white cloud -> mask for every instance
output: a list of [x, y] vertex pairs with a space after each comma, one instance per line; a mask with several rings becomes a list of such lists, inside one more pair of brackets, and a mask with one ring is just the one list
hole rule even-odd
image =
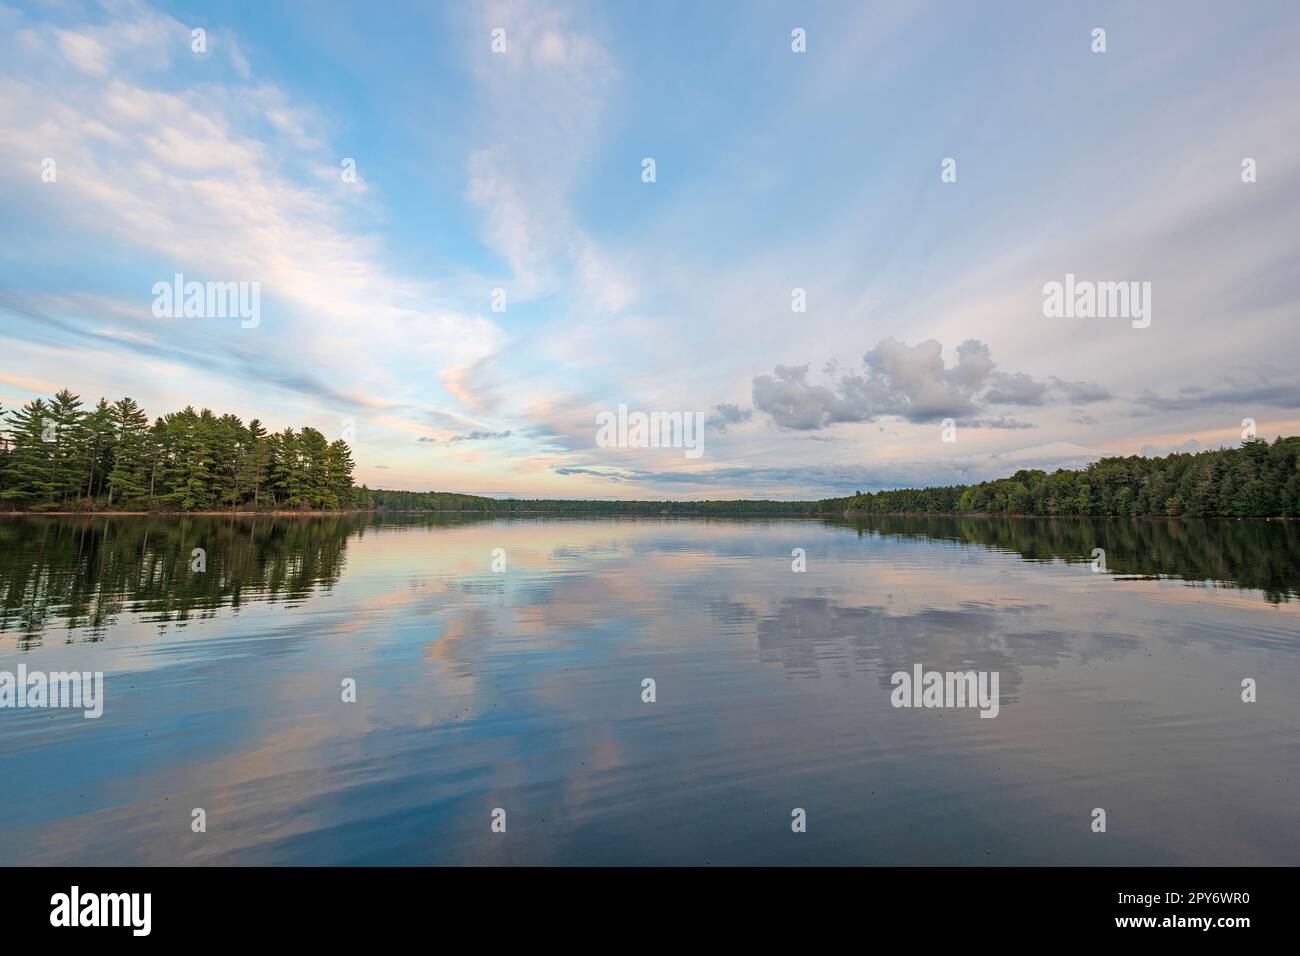
[[623, 308], [636, 296], [630, 280], [583, 230], [569, 206], [573, 189], [590, 161], [605, 110], [607, 93], [619, 76], [607, 51], [568, 7], [510, 2], [490, 4], [482, 9], [476, 26], [485, 38], [498, 26], [507, 30], [507, 53], [492, 54], [486, 41], [469, 63], [480, 89], [480, 146], [471, 153], [467, 166], [467, 198], [483, 210], [485, 238], [511, 269], [512, 292], [520, 299], [539, 297], [563, 288], [574, 305], [612, 313]]

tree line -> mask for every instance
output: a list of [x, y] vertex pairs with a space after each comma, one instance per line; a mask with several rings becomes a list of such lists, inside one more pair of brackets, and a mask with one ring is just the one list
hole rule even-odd
[[331, 441], [311, 427], [270, 434], [257, 418], [245, 424], [237, 416], [187, 407], [151, 421], [139, 404], [129, 397], [110, 403], [103, 399], [87, 409], [78, 396], [65, 389], [48, 399], [38, 398], [18, 409], [0, 410], [0, 506], [15, 510], [173, 510], [184, 511], [258, 509], [337, 510], [355, 506], [350, 447], [342, 440]]
[[820, 501], [735, 500], [655, 501], [490, 498], [479, 496], [441, 492], [423, 492], [370, 489], [363, 486], [358, 493], [358, 499], [365, 510], [430, 511], [493, 516], [540, 514], [544, 515], [698, 516], [759, 515], [784, 516], [807, 516], [840, 513], [825, 509]]
[[994, 514], [1051, 516], [1208, 517], [1258, 518], [1300, 516], [1300, 437], [1278, 437], [1273, 443], [1257, 438], [1247, 439], [1238, 447], [1150, 458], [1138, 456], [1105, 457], [1080, 470], [1060, 469], [1050, 474], [1041, 470], [1021, 470], [1007, 478], [970, 485], [861, 493], [825, 502], [851, 514]]

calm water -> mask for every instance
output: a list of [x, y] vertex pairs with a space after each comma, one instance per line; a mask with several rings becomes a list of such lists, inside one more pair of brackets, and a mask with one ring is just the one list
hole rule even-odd
[[[1287, 524], [885, 519], [857, 524], [796, 520], [478, 520], [357, 516], [295, 519], [0, 519], [0, 671], [104, 671], [105, 713], [96, 721], [69, 710], [0, 709], [0, 864], [1294, 864], [1300, 861], [1300, 526]], [[920, 662], [928, 669], [998, 671], [1001, 711], [892, 708], [890, 675]], [[1091, 833], [1092, 808], [1107, 809], [1107, 833]], [[1241, 702], [1244, 677], [1258, 680], [1258, 703]], [[791, 833], [793, 807], [807, 810], [807, 833]], [[192, 548], [207, 550], [206, 572], [190, 571]], [[207, 833], [191, 832], [191, 810], [206, 810]], [[493, 808], [506, 809], [506, 834], [491, 832]], [[791, 572], [792, 549], [806, 550], [807, 572]], [[1092, 548], [1106, 549], [1106, 572], [1091, 571]], [[356, 680], [357, 702], [341, 701], [343, 679]], [[655, 679], [657, 701], [642, 702], [642, 679]], [[506, 572], [492, 572], [492, 549], [505, 549]]]

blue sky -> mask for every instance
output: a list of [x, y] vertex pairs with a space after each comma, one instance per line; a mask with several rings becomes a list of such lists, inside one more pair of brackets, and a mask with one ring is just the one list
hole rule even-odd
[[[1300, 388], [1296, 384], [1300, 135], [1300, 9], [1289, 3], [1038, 4], [864, 3], [103, 4], [54, 1], [0, 6], [0, 402], [6, 409], [67, 385], [87, 400], [131, 394], [154, 416], [189, 404], [338, 435], [351, 426], [358, 480], [376, 486], [552, 497], [801, 497], [999, 476], [1021, 467], [1074, 467], [1105, 453], [1156, 453], [1237, 442], [1246, 417], [1266, 436], [1300, 433]], [[1045, 319], [1042, 286], [1069, 273], [1091, 280], [1151, 282], [1152, 325], [1138, 330], [1121, 318]], [[595, 416], [623, 404], [633, 409], [704, 413], [711, 421], [699, 459], [673, 449], [597, 447]], [[262, 321], [154, 317], [152, 286], [178, 272], [201, 281], [259, 281]], [[807, 52], [791, 51], [791, 29], [806, 30]], [[806, 290], [807, 312], [791, 311], [793, 288]], [[643, 158], [656, 160], [656, 182], [641, 181]], [[1255, 159], [1257, 181], [1242, 182], [1242, 159]], [[942, 419], [957, 422], [956, 441], [941, 441]], [[206, 30], [206, 52], [192, 51], [192, 29]], [[506, 52], [491, 51], [493, 29], [505, 29]], [[956, 182], [939, 177], [946, 157], [956, 159]], [[1106, 52], [1092, 51], [1094, 28], [1106, 29]], [[356, 160], [356, 182], [340, 177], [344, 159]], [[492, 311], [494, 288], [505, 290], [506, 311]], [[55, 181], [42, 181], [43, 159], [56, 161]]]

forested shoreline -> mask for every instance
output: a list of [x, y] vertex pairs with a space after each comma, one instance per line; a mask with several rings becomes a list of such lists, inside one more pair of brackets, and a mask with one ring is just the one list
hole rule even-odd
[[1300, 437], [1278, 438], [1273, 443], [1257, 438], [1247, 439], [1238, 447], [1148, 458], [1140, 456], [1106, 457], [1079, 470], [1060, 469], [1050, 474], [1041, 470], [1021, 470], [1006, 478], [971, 485], [858, 493], [850, 497], [822, 502], [849, 514], [975, 514], [1045, 516], [1245, 518], [1300, 517]]
[[15, 512], [266, 512], [415, 511], [498, 516], [530, 514], [661, 516], [713, 516], [1022, 515], [1026, 516], [1300, 518], [1300, 437], [1244, 440], [1240, 447], [1155, 457], [1105, 457], [1080, 470], [1021, 470], [1007, 478], [967, 485], [882, 491], [814, 501], [734, 500], [668, 501], [622, 501], [491, 498], [467, 494], [358, 488], [353, 483], [354, 462], [347, 442], [329, 439], [312, 427], [269, 433], [258, 418], [245, 423], [236, 416], [188, 407], [152, 420], [131, 397], [87, 407], [66, 388], [48, 399], [36, 399], [17, 409], [0, 410], [0, 510]]
[[0, 415], [0, 507], [26, 512], [105, 511], [192, 512], [247, 509], [336, 511], [356, 506], [351, 450], [343, 440], [330, 441], [313, 427], [269, 433], [257, 418], [245, 424], [237, 416], [187, 408], [152, 420], [131, 397], [111, 403], [102, 398], [90, 409], [66, 388], [49, 399], [37, 399]]
[[451, 493], [398, 491], [362, 488], [357, 493], [363, 510], [430, 511], [495, 516], [506, 516], [520, 514], [656, 516], [717, 516], [736, 515], [807, 516], [843, 514], [839, 511], [826, 510], [822, 501], [741, 500], [641, 501], [579, 499], [537, 499], [493, 498]]

